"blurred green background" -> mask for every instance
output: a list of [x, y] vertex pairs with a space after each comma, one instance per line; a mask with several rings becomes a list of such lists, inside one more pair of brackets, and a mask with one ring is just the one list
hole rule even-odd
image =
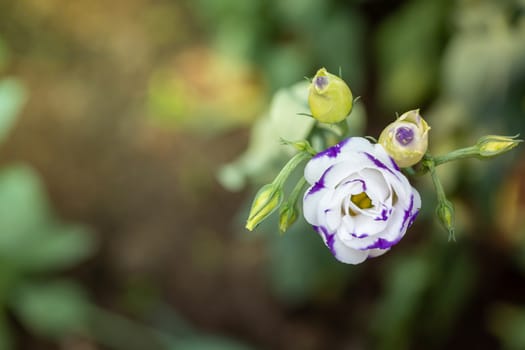
[[[356, 127], [375, 137], [398, 114], [417, 107], [432, 127], [430, 148], [434, 155], [472, 144], [483, 134], [525, 135], [525, 1], [521, 0], [265, 0], [117, 0], [113, 1], [1, 0], [0, 9], [0, 349], [39, 349], [154, 349], [223, 350], [232, 349], [525, 349], [525, 154], [521, 147], [488, 163], [475, 160], [445, 165], [438, 170], [450, 199], [457, 205], [457, 242], [449, 242], [434, 218], [435, 196], [427, 178], [415, 182], [423, 197], [423, 212], [404, 240], [385, 256], [354, 267], [335, 261], [314, 231], [302, 222], [280, 237], [275, 219], [249, 234], [243, 226], [252, 194], [282, 166], [286, 156], [273, 148], [260, 160], [241, 156], [249, 144], [251, 127], [265, 128], [260, 119], [277, 113], [270, 106], [273, 94], [314, 74], [320, 66], [341, 73], [359, 99]], [[289, 104], [277, 111], [300, 112], [301, 105]], [[237, 164], [244, 172], [221, 166]]]

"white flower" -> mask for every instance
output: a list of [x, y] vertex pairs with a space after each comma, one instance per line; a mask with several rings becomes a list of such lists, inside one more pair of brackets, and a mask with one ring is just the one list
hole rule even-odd
[[311, 186], [305, 193], [303, 203], [303, 210], [306, 221], [312, 224], [334, 256], [343, 263], [358, 264], [370, 257], [376, 257], [385, 253], [402, 238], [416, 217], [421, 206], [420, 195], [410, 184], [393, 160], [379, 144], [372, 144], [365, 138], [356, 137], [347, 139], [319, 153], [306, 164], [304, 175]]

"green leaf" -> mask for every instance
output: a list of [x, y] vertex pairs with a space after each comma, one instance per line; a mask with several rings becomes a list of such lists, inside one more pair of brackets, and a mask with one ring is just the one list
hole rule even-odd
[[37, 271], [55, 270], [69, 267], [87, 258], [93, 251], [95, 247], [95, 243], [93, 237], [85, 227], [78, 225], [64, 225], [51, 228], [49, 234], [44, 235], [29, 244], [26, 250], [20, 252], [18, 263], [24, 270]]
[[[282, 236], [274, 234], [268, 235], [270, 259], [268, 268], [273, 291], [277, 297], [287, 304], [292, 305], [298, 305], [313, 300], [336, 300], [351, 281], [357, 277], [360, 271], [359, 267], [348, 268], [348, 266], [336, 260], [326, 247], [317, 233], [303, 221], [299, 221], [288, 230], [286, 235]], [[276, 224], [270, 223], [271, 228]]]
[[0, 308], [4, 306], [12, 292], [13, 288], [17, 285], [23, 276], [17, 266], [16, 266], [11, 262], [1, 258], [0, 265]]
[[11, 129], [19, 113], [27, 98], [27, 92], [21, 83], [17, 80], [13, 78], [0, 80], [0, 142], [3, 141]]
[[410, 337], [413, 326], [416, 321], [416, 314], [423, 300], [424, 292], [426, 291], [431, 280], [431, 264], [423, 254], [414, 254], [410, 255], [406, 254], [397, 258], [388, 269], [385, 281], [385, 291], [380, 303], [377, 306], [375, 318], [370, 323], [377, 343], [374, 348], [384, 350], [410, 348], [411, 337]]
[[502, 349], [509, 350], [519, 350], [525, 348], [525, 332], [523, 331], [525, 328], [525, 310], [523, 307], [509, 304], [495, 304], [489, 312], [489, 327], [492, 333], [500, 340]]
[[67, 267], [82, 260], [94, 250], [94, 242], [92, 237], [83, 226], [65, 225], [56, 220], [50, 208], [41, 182], [31, 169], [25, 166], [13, 166], [0, 173], [0, 257], [20, 269], [28, 269], [34, 271], [40, 271]]
[[402, 7], [388, 18], [382, 22], [377, 32], [377, 49], [378, 67], [380, 79], [379, 92], [380, 98], [385, 107], [389, 107], [395, 110], [405, 110], [421, 104], [432, 92], [438, 76], [436, 67], [439, 63], [440, 53], [440, 42], [443, 34], [447, 5], [448, 1], [434, 0], [421, 1], [414, 0], [404, 3]]
[[4, 313], [0, 313], [0, 350], [10, 350], [14, 348], [14, 341], [7, 321]]
[[322, 21], [318, 26], [311, 35], [315, 38], [312, 43], [314, 46], [314, 53], [318, 57], [317, 62], [319, 62], [330, 71], [336, 72], [340, 67], [343, 75], [342, 77], [348, 84], [353, 93], [361, 91], [364, 84], [366, 68], [365, 70], [364, 39], [364, 16], [354, 9], [346, 8], [345, 11], [340, 11], [329, 16]]
[[43, 191], [42, 185], [39, 179], [29, 167], [18, 165], [6, 169], [0, 173], [0, 256], [12, 256], [25, 249], [30, 242], [38, 235], [40, 231], [48, 225], [52, 218], [47, 199]]
[[71, 333], [82, 331], [87, 325], [88, 310], [89, 304], [83, 291], [79, 286], [71, 282], [65, 281], [57, 281], [44, 284], [24, 284], [19, 287], [13, 295], [10, 301], [10, 305], [23, 324], [36, 333], [55, 338], [59, 338]]
[[178, 350], [178, 349], [193, 350], [252, 350], [253, 348], [240, 343], [236, 341], [221, 337], [213, 336], [196, 336], [187, 338], [173, 340], [169, 346], [169, 349]]
[[471, 299], [476, 292], [475, 283], [479, 278], [478, 267], [469, 252], [469, 248], [464, 246], [460, 243], [450, 244], [442, 240], [438, 232], [440, 242], [428, 242], [432, 247], [432, 253], [426, 255], [426, 259], [432, 262], [432, 268], [434, 272], [429, 279], [430, 287], [425, 296], [425, 302], [417, 315], [434, 315], [420, 326], [424, 329], [420, 332], [427, 341], [433, 344], [435, 349], [444, 348], [449, 340], [447, 336], [453, 334], [453, 330], [461, 326], [461, 316], [465, 311]]

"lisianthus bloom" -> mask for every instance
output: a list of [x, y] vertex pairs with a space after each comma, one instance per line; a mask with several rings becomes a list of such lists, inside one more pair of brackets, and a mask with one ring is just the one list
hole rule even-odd
[[372, 144], [366, 138], [354, 137], [345, 140], [317, 154], [306, 165], [304, 174], [305, 178], [311, 186], [305, 193], [303, 201], [303, 210], [305, 218], [320, 235], [334, 256], [341, 262], [352, 264], [358, 264], [370, 257], [376, 257], [385, 253], [402, 238], [415, 219], [421, 206], [420, 195], [410, 184], [397, 165], [380, 144]]

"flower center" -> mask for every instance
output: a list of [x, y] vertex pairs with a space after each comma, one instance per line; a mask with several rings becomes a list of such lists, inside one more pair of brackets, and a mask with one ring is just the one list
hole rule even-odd
[[361, 192], [361, 193], [355, 195], [351, 195], [351, 201], [357, 206], [361, 209], [368, 209], [373, 207], [371, 199], [368, 196], [365, 192]]
[[414, 133], [412, 129], [408, 127], [401, 127], [397, 128], [395, 136], [397, 141], [401, 144], [406, 146], [407, 145], [413, 141], [414, 137]]

